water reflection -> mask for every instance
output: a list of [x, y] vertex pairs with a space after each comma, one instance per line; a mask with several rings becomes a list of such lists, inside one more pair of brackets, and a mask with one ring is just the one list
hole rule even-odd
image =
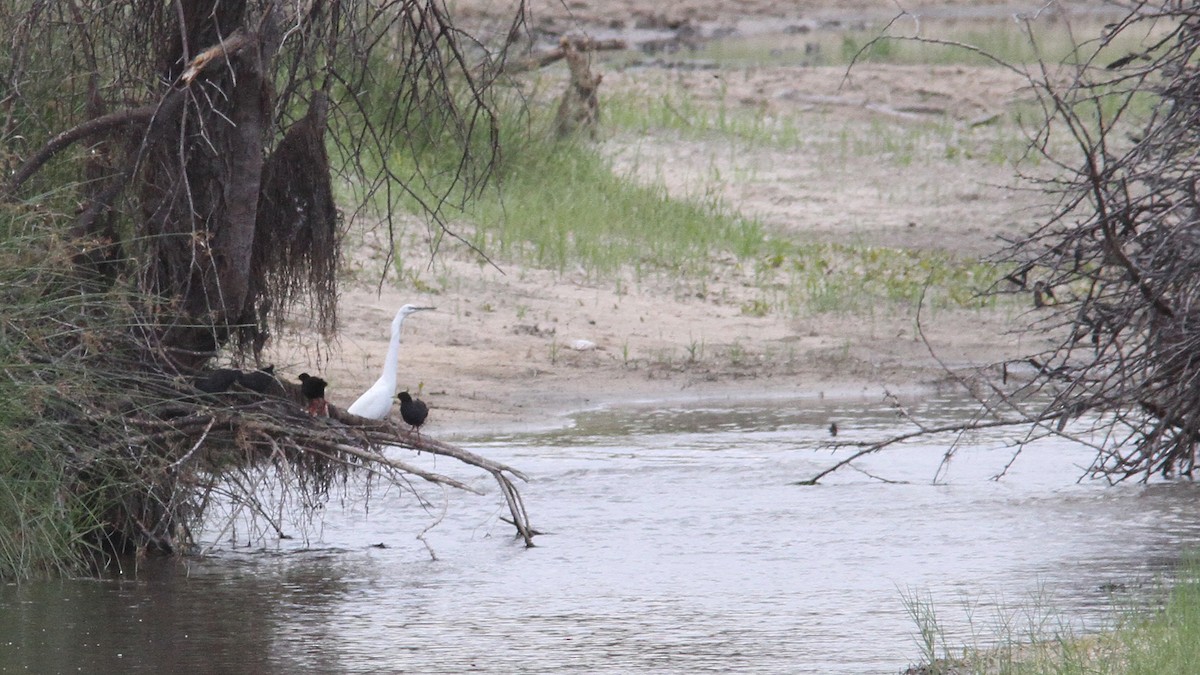
[[[0, 669], [38, 672], [172, 670], [199, 672], [680, 672], [893, 673], [918, 656], [903, 596], [932, 597], [953, 639], [973, 640], [962, 605], [969, 602], [977, 624], [1034, 601], [1062, 609], [1080, 626], [1098, 626], [1113, 607], [1112, 592], [1136, 596], [1200, 537], [1195, 484], [1106, 487], [1076, 480], [1091, 455], [1082, 449], [1045, 442], [1027, 450], [1003, 482], [989, 480], [1011, 457], [1005, 432], [981, 433], [971, 437], [934, 485], [945, 444], [913, 443], [865, 460], [817, 487], [789, 485], [832, 461], [827, 424], [837, 420], [842, 438], [873, 437], [900, 425], [894, 410], [875, 402], [725, 402], [665, 410], [653, 406], [596, 411], [577, 417], [570, 428], [508, 437], [464, 439], [462, 443], [532, 474], [524, 493], [535, 526], [546, 533], [530, 551], [513, 538], [495, 496], [447, 494], [447, 517], [425, 536], [438, 561], [413, 536], [440, 516], [441, 494], [426, 494], [433, 507], [425, 511], [405, 492], [381, 492], [370, 504], [338, 503], [312, 538], [283, 541], [270, 552], [222, 550], [218, 556], [140, 570], [137, 578], [6, 586], [0, 594]], [[930, 401], [920, 414], [947, 419], [974, 411], [960, 401]], [[445, 471], [452, 467], [431, 457], [405, 457]]]

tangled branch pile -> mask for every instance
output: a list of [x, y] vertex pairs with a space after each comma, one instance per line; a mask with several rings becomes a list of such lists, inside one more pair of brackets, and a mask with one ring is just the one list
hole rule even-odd
[[[1156, 8], [1142, 2], [1085, 52], [1091, 56], [1063, 71], [1046, 65], [1033, 82], [1048, 119], [1030, 147], [1062, 171], [1044, 187], [1061, 198], [1054, 216], [1028, 237], [1013, 244], [1005, 259], [1015, 266], [1009, 280], [1013, 292], [1029, 294], [1040, 313], [1038, 326], [1065, 337], [1052, 348], [1029, 359], [1039, 372], [1033, 387], [1053, 395], [1041, 418], [1055, 419], [1060, 432], [1067, 421], [1087, 413], [1107, 439], [1091, 471], [1116, 481], [1156, 474], [1192, 476], [1200, 433], [1200, 191], [1200, 67], [1196, 66], [1200, 37], [1200, 8], [1172, 1]], [[1118, 54], [1108, 46], [1122, 36], [1148, 34], [1140, 51]], [[1064, 156], [1059, 150], [1065, 141], [1074, 151]]]
[[[1072, 50], [1059, 62], [1042, 58], [1028, 68], [1008, 62], [974, 45], [939, 39], [882, 35], [858, 53], [885, 39], [904, 39], [963, 49], [1023, 76], [1041, 108], [1026, 151], [1037, 170], [1026, 179], [1055, 202], [1049, 216], [1029, 233], [1011, 242], [993, 258], [1009, 272], [990, 294], [1015, 295], [1034, 306], [1029, 323], [1017, 329], [1051, 337], [1042, 351], [979, 370], [981, 377], [970, 379], [942, 364], [981, 405], [975, 419], [947, 424], [924, 424], [894, 405], [916, 428], [881, 440], [830, 443], [851, 453], [796, 484], [811, 485], [862, 458], [914, 438], [949, 434], [954, 438], [945, 454], [947, 462], [966, 431], [1003, 427], [1024, 429], [1003, 476], [1026, 445], [1051, 435], [1064, 437], [1097, 450], [1088, 474], [1110, 481], [1147, 480], [1156, 475], [1194, 477], [1200, 433], [1200, 152], [1200, 6], [1168, 1], [1134, 3], [1120, 21], [1106, 25], [1100, 37], [1079, 44], [1068, 21], [1056, 28], [1072, 41]], [[1051, 12], [1018, 15], [1031, 47], [1041, 53], [1035, 22]], [[1009, 374], [1033, 366], [1033, 377], [1010, 381]]]

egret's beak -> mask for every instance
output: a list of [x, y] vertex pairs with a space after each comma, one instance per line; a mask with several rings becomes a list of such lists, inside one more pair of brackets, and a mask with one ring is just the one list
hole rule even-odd
[[437, 308], [433, 306], [423, 306], [419, 307], [416, 307], [412, 308], [416, 311], [425, 310], [436, 310]]

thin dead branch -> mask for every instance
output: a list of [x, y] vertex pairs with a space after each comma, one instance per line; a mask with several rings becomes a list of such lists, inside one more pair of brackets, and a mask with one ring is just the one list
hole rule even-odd
[[565, 58], [569, 49], [581, 52], [612, 51], [624, 50], [628, 48], [627, 41], [619, 39], [597, 40], [584, 37], [569, 37], [564, 39], [558, 47], [529, 55], [522, 58], [508, 60], [503, 67], [503, 71], [508, 74], [515, 74], [540, 69], [553, 64]]
[[[1027, 179], [1056, 203], [1046, 220], [996, 254], [994, 262], [1012, 270], [990, 293], [1020, 297], [1032, 305], [1028, 330], [1051, 341], [1049, 347], [998, 366], [999, 379], [958, 380], [981, 402], [981, 415], [963, 424], [924, 429], [866, 445], [835, 466], [916, 436], [1010, 425], [1027, 427], [1026, 438], [1015, 447], [1014, 461], [1024, 444], [1049, 434], [1071, 438], [1097, 452], [1087, 474], [1113, 482], [1193, 475], [1200, 438], [1200, 267], [1200, 161], [1196, 153], [1200, 113], [1200, 71], [1194, 61], [1200, 50], [1200, 9], [1184, 3], [1139, 3], [1095, 40], [1080, 44], [1060, 63], [1043, 58], [1026, 71], [970, 45], [926, 38], [917, 33], [909, 36], [882, 35], [879, 39], [907, 39], [971, 52], [1024, 76], [1045, 117], [1029, 129], [1028, 156], [1041, 162], [1038, 174]], [[1117, 40], [1140, 34], [1150, 35], [1134, 53], [1114, 60], [1110, 48]], [[1030, 381], [1009, 382], [1009, 364], [1033, 365]], [[1030, 46], [1040, 48], [1032, 17], [1021, 17]], [[806, 485], [829, 474], [823, 471]]]

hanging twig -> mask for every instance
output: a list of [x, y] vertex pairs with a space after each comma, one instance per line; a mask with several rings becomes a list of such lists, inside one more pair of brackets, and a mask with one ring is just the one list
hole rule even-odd
[[440, 512], [435, 519], [420, 532], [416, 537], [426, 548], [432, 561], [437, 561], [438, 557], [433, 548], [426, 538], [425, 535], [443, 521], [448, 509], [448, 497], [443, 489], [442, 498], [442, 507]]

